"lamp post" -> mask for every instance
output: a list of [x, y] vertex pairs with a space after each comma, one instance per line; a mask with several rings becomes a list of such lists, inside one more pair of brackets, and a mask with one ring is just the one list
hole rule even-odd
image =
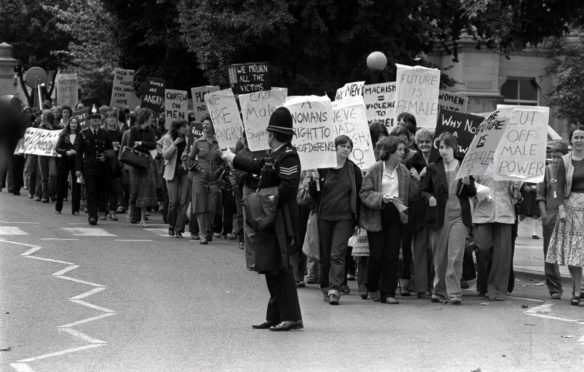
[[381, 71], [387, 66], [387, 59], [384, 53], [379, 51], [374, 51], [369, 54], [367, 58], [367, 67], [371, 72], [373, 76], [373, 83], [378, 83], [380, 79], [381, 75]]

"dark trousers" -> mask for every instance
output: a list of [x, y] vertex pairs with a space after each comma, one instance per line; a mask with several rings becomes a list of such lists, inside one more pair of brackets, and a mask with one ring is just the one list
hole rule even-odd
[[402, 235], [401, 246], [402, 254], [400, 262], [399, 277], [400, 279], [408, 281], [411, 279], [412, 265], [413, 260], [412, 259], [412, 232], [408, 228], [404, 228]]
[[[225, 235], [233, 232], [233, 219], [235, 208], [235, 204], [234, 195], [232, 190], [227, 190], [223, 189], [222, 192], [222, 234]], [[221, 233], [221, 230], [218, 232]]]
[[86, 187], [87, 203], [88, 217], [89, 219], [93, 218], [97, 220], [98, 214], [99, 201], [103, 199], [103, 195], [106, 191], [107, 183], [108, 181], [106, 172], [84, 172], [83, 175], [85, 182]]
[[190, 197], [191, 184], [187, 173], [185, 172], [183, 175], [175, 175], [172, 181], [166, 181], [169, 200], [169, 205], [167, 219], [169, 226], [173, 228], [177, 232], [184, 232], [186, 213]]
[[543, 242], [544, 262], [545, 282], [550, 294], [562, 294], [562, 282], [558, 264], [545, 262], [550, 241], [555, 225], [557, 217], [557, 211], [548, 211], [546, 217], [542, 219]]
[[57, 175], [56, 158], [52, 157], [44, 156], [38, 156], [38, 162], [41, 178], [42, 200], [56, 199], [57, 187]]
[[509, 224], [494, 223], [476, 224], [473, 233], [474, 240], [479, 249], [477, 253], [478, 272], [477, 279], [477, 291], [481, 294], [489, 293], [489, 296], [495, 296], [498, 294], [506, 294], [509, 290], [509, 283], [512, 264], [513, 252], [512, 233], [513, 225]]
[[370, 292], [380, 290], [380, 298], [394, 297], [396, 292], [399, 264], [399, 252], [401, 241], [402, 224], [400, 220], [399, 213], [395, 207], [390, 204], [385, 207], [381, 212], [381, 221], [382, 229], [378, 232], [368, 232], [368, 237], [370, 252], [367, 269], [368, 273], [367, 282], [367, 287]]
[[56, 200], [55, 210], [61, 212], [63, 207], [63, 199], [67, 196], [68, 190], [68, 176], [71, 175], [72, 203], [72, 213], [80, 211], [80, 184], [76, 182], [75, 167], [75, 157], [66, 157], [61, 160], [57, 175], [57, 202]]
[[7, 181], [8, 187], [14, 194], [19, 195], [20, 191], [24, 184], [23, 174], [25, 163], [25, 159], [23, 155], [16, 155], [12, 157], [12, 162], [9, 166], [8, 171], [8, 177]]
[[339, 291], [346, 278], [345, 258], [347, 250], [348, 240], [352, 234], [354, 223], [350, 220], [330, 221], [318, 218], [318, 226], [320, 246], [320, 270], [321, 274], [320, 289], [333, 289]]
[[266, 281], [270, 296], [267, 308], [266, 320], [273, 323], [279, 323], [283, 321], [297, 321], [302, 320], [296, 285], [291, 264], [286, 270], [281, 270], [276, 274], [265, 274]]
[[243, 184], [234, 183], [233, 187], [234, 191], [234, 201], [236, 210], [235, 227], [234, 232], [239, 242], [243, 242], [243, 219], [242, 204]]

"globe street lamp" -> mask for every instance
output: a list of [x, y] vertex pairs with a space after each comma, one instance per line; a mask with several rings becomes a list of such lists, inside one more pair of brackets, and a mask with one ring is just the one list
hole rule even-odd
[[387, 66], [387, 59], [384, 53], [378, 51], [374, 51], [369, 54], [367, 58], [367, 66], [371, 72], [373, 77], [373, 83], [378, 83], [380, 79], [381, 75], [381, 71]]

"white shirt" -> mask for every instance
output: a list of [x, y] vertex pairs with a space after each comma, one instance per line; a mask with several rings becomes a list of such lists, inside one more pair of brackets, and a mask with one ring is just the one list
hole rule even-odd
[[397, 167], [392, 170], [386, 168], [385, 162], [383, 162], [382, 190], [383, 195], [388, 195], [391, 197], [399, 197], [399, 182], [398, 178]]

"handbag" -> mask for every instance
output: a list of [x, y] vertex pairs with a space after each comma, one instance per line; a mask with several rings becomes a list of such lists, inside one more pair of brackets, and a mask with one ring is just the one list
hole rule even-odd
[[362, 256], [367, 257], [370, 253], [368, 241], [367, 231], [361, 228], [361, 229], [349, 239], [348, 245], [352, 246], [352, 256]]
[[150, 156], [124, 145], [120, 153], [120, 162], [127, 165], [134, 167], [134, 168], [144, 170], [148, 168], [148, 156]]
[[320, 246], [317, 215], [315, 211], [311, 209], [308, 219], [306, 232], [302, 248], [303, 253], [308, 257], [315, 258], [318, 260], [320, 259]]
[[278, 200], [278, 186], [262, 188], [256, 192], [248, 196], [243, 203], [246, 215], [246, 223], [255, 231], [265, 231], [273, 227], [277, 212]]

